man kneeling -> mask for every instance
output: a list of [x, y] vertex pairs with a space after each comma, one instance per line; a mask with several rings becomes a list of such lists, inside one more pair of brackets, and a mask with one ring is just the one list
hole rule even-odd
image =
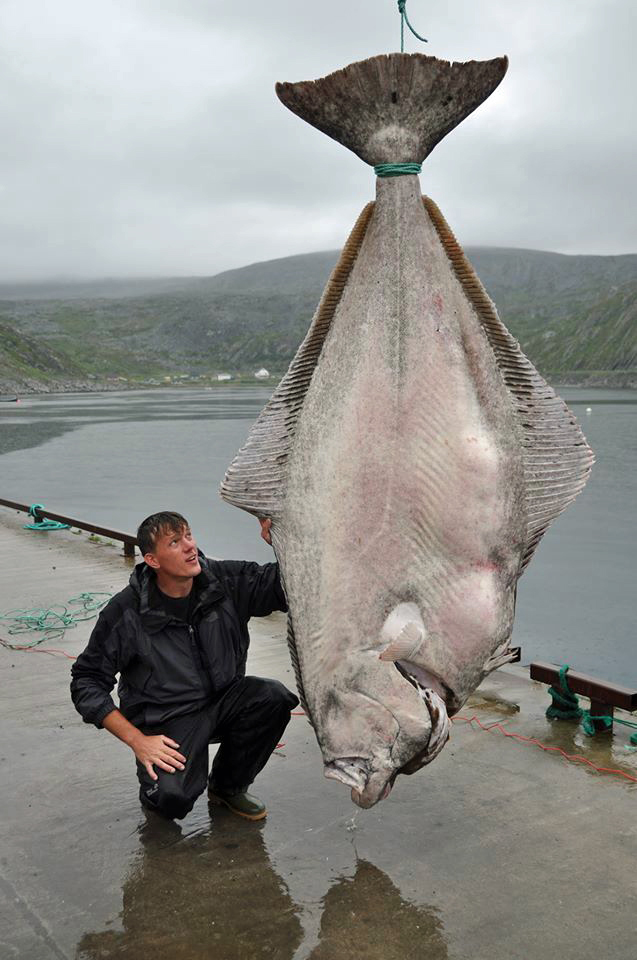
[[[260, 820], [267, 814], [264, 804], [246, 791], [272, 753], [299, 699], [277, 680], [244, 676], [249, 640], [247, 620], [287, 608], [276, 563], [261, 565], [251, 562], [210, 560], [199, 552], [187, 521], [179, 513], [161, 512], [148, 517], [138, 528], [137, 541], [145, 562], [137, 564], [127, 587], [112, 598], [102, 611], [86, 647], [72, 667], [71, 697], [84, 721], [106, 729], [129, 746], [136, 755], [141, 804], [169, 818], [184, 818], [207, 785], [210, 798], [249, 820]], [[220, 742], [209, 776], [208, 744]], [[110, 697], [118, 672], [120, 710]], [[269, 543], [269, 521], [262, 521], [262, 534]]]

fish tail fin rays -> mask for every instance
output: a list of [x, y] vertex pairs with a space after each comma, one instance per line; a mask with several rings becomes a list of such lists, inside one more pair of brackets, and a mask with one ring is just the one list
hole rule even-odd
[[220, 496], [231, 504], [260, 517], [270, 517], [273, 521], [273, 539], [276, 539], [276, 523], [280, 515], [285, 492], [285, 482], [288, 457], [295, 431], [297, 419], [337, 308], [366, 233], [375, 205], [371, 201], [360, 214], [344, 247], [338, 262], [331, 275], [318, 306], [311, 325], [288, 370], [254, 424], [245, 444], [239, 451], [228, 469], [220, 488]]
[[522, 439], [527, 515], [527, 534], [519, 574], [523, 574], [548, 526], [575, 498], [585, 485], [594, 462], [594, 455], [572, 412], [532, 365], [500, 319], [492, 302], [436, 204], [427, 197], [423, 197], [424, 206], [434, 225], [456, 276], [476, 312], [495, 356], [498, 367], [512, 398]]
[[357, 62], [315, 81], [276, 84], [276, 92], [280, 100], [294, 113], [351, 150], [368, 164], [397, 163], [420, 163], [447, 134], [481, 104], [497, 87], [506, 73], [509, 61], [504, 56], [487, 61], [451, 62], [421, 54], [392, 53]]

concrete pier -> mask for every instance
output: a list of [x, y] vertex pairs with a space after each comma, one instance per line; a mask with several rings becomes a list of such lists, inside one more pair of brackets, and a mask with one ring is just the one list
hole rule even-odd
[[[83, 724], [69, 700], [69, 659], [0, 648], [2, 828], [0, 847], [0, 958], [32, 960], [210, 960], [543, 960], [550, 957], [631, 960], [635, 955], [637, 784], [572, 763], [555, 754], [458, 720], [453, 724], [452, 741], [433, 764], [412, 777], [400, 777], [389, 799], [365, 812], [353, 806], [343, 785], [323, 779], [320, 753], [306, 719], [293, 716], [280, 746], [254, 786], [270, 812], [263, 823], [247, 823], [201, 798], [187, 819], [175, 825], [147, 817], [138, 805], [133, 755], [109, 734]], [[0, 508], [0, 611], [64, 602], [82, 591], [116, 591], [125, 585], [130, 571], [120, 548], [63, 530], [44, 534], [22, 530], [25, 516]], [[637, 778], [637, 757], [624, 729], [589, 740], [573, 723], [546, 721], [547, 688], [527, 681], [523, 668], [506, 668], [489, 677], [461, 714], [588, 758], [594, 765], [615, 768]], [[253, 621], [249, 672], [294, 683], [284, 638], [284, 616]], [[87, 621], [48, 645], [75, 656], [86, 643], [92, 624]], [[0, 638], [10, 639], [0, 620]]]

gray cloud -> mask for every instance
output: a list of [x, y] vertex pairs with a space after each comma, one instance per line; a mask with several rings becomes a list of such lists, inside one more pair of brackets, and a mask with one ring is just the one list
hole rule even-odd
[[[252, 261], [341, 245], [360, 207], [373, 195], [373, 174], [357, 158], [286, 111], [274, 96], [274, 81], [315, 78], [359, 58], [397, 49], [400, 23], [394, 0], [325, 0], [319, 5], [280, 0], [236, 4], [209, 0], [5, 0], [0, 10], [0, 201], [0, 278], [7, 280], [63, 275], [207, 274]], [[461, 241], [591, 253], [618, 253], [636, 251], [634, 161], [637, 137], [634, 111], [636, 7], [630, 0], [545, 0], [498, 0], [432, 5], [410, 0], [407, 7], [416, 27], [431, 39], [426, 47], [409, 37], [406, 47], [453, 59], [484, 59], [507, 52], [511, 61], [509, 73], [491, 99], [438, 146], [423, 168], [422, 188], [438, 201]]]

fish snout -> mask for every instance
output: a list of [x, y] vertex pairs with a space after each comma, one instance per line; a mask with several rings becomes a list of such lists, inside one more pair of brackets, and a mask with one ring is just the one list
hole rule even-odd
[[431, 722], [430, 732], [425, 745], [416, 751], [405, 764], [397, 768], [389, 762], [377, 764], [363, 757], [350, 757], [338, 758], [325, 763], [325, 777], [338, 780], [351, 788], [351, 800], [362, 808], [368, 808], [387, 798], [399, 773], [410, 775], [429, 763], [441, 752], [449, 737], [450, 724], [444, 700], [432, 689], [419, 691], [429, 713]]
[[397, 772], [389, 765], [384, 765], [379, 769], [373, 769], [372, 765], [369, 760], [361, 757], [347, 757], [325, 762], [324, 769], [324, 775], [328, 778], [337, 780], [350, 787], [352, 800], [359, 806], [367, 808], [372, 806], [389, 795]]
[[397, 773], [395, 770], [387, 780], [386, 773], [381, 776], [372, 776], [363, 790], [351, 789], [351, 800], [360, 807], [366, 809], [387, 798], [391, 792]]

